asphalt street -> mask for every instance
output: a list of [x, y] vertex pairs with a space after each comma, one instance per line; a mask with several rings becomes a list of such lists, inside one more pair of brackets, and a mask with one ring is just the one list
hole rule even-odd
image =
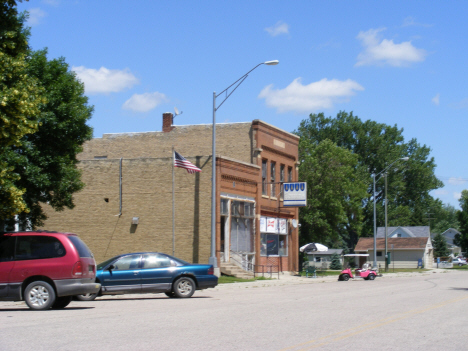
[[30, 311], [23, 302], [0, 302], [0, 350], [175, 350], [377, 350], [416, 350], [465, 349], [468, 334], [463, 315], [468, 309], [468, 271], [435, 270], [427, 272], [404, 274], [390, 274], [372, 281], [357, 280], [339, 283], [336, 278], [305, 278], [283, 275], [277, 280], [246, 283], [224, 284], [212, 289], [197, 291], [191, 299], [170, 299], [162, 294], [132, 295], [103, 297], [91, 302], [73, 302], [64, 310]]

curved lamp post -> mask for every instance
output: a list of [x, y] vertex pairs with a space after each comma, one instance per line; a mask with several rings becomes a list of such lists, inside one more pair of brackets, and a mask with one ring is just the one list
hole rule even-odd
[[[222, 105], [248, 76], [253, 70], [262, 65], [276, 65], [280, 62], [277, 60], [273, 60], [260, 63], [253, 68], [217, 95], [215, 91], [213, 94], [213, 113], [212, 136], [212, 192], [211, 215], [211, 254], [209, 260], [209, 264], [213, 265], [214, 268], [218, 268], [216, 254], [216, 155], [216, 112]], [[226, 96], [217, 107], [216, 105], [216, 98], [222, 94], [226, 92]], [[228, 90], [233, 87], [232, 91], [228, 93]]]
[[[374, 229], [374, 234], [373, 247], [374, 251], [373, 264], [373, 269], [377, 268], [377, 262], [376, 231], [376, 208], [375, 189], [376, 177], [384, 173], [386, 177], [386, 173], [391, 166], [398, 161], [408, 161], [410, 157], [404, 157], [398, 159], [393, 162], [383, 170], [377, 174], [373, 174], [373, 195]], [[387, 234], [385, 231], [385, 265], [387, 268], [387, 258], [386, 260], [387, 252]], [[387, 229], [387, 201], [385, 197], [385, 226]], [[385, 185], [385, 192], [386, 190], [386, 183]]]

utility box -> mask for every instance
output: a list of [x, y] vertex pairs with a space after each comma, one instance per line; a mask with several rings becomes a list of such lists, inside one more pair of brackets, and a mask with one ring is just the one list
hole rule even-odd
[[391, 261], [391, 257], [390, 252], [387, 252], [387, 258], [386, 256], [387, 264], [388, 265], [390, 265]]

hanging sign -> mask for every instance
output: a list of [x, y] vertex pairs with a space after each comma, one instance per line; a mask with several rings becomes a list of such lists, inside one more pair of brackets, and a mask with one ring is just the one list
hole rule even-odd
[[307, 182], [296, 182], [294, 183], [283, 183], [284, 190], [283, 201], [283, 205], [286, 206], [302, 207], [307, 205]]

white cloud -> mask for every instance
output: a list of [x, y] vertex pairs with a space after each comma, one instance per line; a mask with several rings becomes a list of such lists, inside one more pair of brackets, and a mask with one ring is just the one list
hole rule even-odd
[[457, 178], [453, 177], [450, 177], [448, 181], [449, 184], [454, 185], [462, 185], [466, 183], [467, 182], [466, 179], [460, 178], [462, 177]]
[[364, 90], [363, 86], [352, 80], [340, 81], [335, 79], [329, 80], [325, 78], [319, 81], [304, 85], [301, 82], [301, 78], [297, 78], [289, 85], [283, 89], [274, 89], [272, 85], [266, 86], [259, 94], [258, 98], [264, 98], [268, 107], [276, 108], [278, 112], [284, 112], [293, 111], [299, 113], [310, 113], [321, 109], [332, 108], [334, 104], [348, 101], [351, 96], [355, 95], [356, 91]]
[[401, 44], [396, 44], [391, 40], [384, 39], [380, 41], [378, 34], [386, 29], [384, 27], [379, 29], [371, 29], [365, 32], [361, 31], [356, 38], [360, 40], [365, 50], [358, 55], [358, 61], [355, 66], [372, 65], [387, 65], [399, 67], [401, 66], [405, 66], [411, 63], [423, 61], [428, 54], [425, 50], [414, 47], [410, 41], [399, 43]]
[[274, 37], [278, 35], [284, 34], [288, 34], [289, 32], [289, 25], [281, 21], [278, 21], [274, 26], [266, 28], [265, 29], [270, 35]]
[[72, 70], [76, 73], [78, 77], [84, 84], [86, 93], [90, 94], [109, 93], [118, 92], [131, 87], [139, 83], [139, 80], [131, 73], [129, 69], [119, 70], [110, 70], [102, 66], [99, 70], [84, 67], [83, 65], [78, 67], [72, 67]]
[[47, 13], [39, 8], [32, 8], [28, 10], [29, 14], [29, 17], [27, 23], [32, 26], [34, 25], [38, 25], [40, 23], [41, 19], [47, 15]]
[[147, 112], [153, 109], [159, 105], [170, 100], [164, 94], [157, 92], [152, 92], [154, 93], [135, 94], [123, 104], [122, 108], [128, 110], [136, 112]]
[[437, 94], [437, 95], [433, 97], [431, 101], [437, 106], [439, 106], [440, 102], [440, 94]]
[[415, 21], [415, 20], [413, 17], [409, 16], [404, 19], [402, 27], [413, 26], [428, 27], [432, 27], [432, 25], [430, 24], [419, 23]]
[[460, 199], [462, 194], [460, 193], [462, 192], [453, 192], [453, 198], [457, 200], [458, 200]]

